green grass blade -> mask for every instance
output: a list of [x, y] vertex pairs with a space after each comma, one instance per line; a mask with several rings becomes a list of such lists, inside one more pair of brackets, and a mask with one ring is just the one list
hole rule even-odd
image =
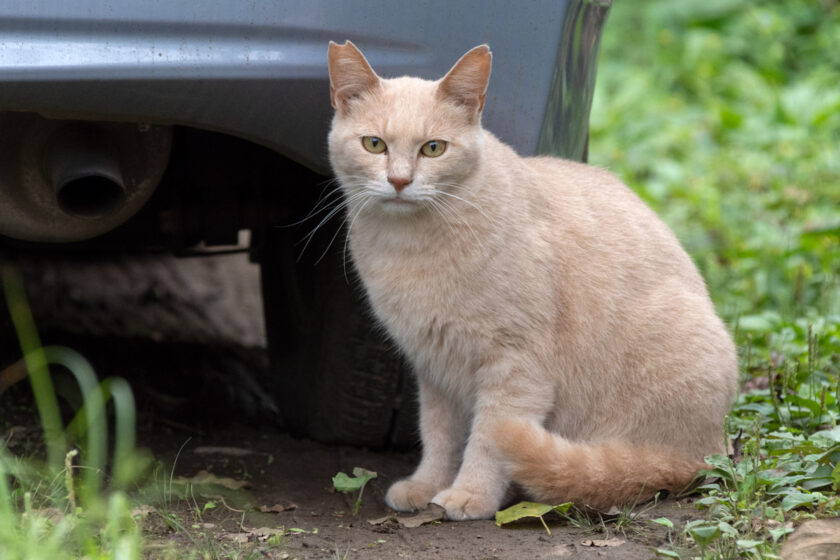
[[0, 448], [0, 524], [6, 524], [9, 519], [10, 521], [12, 514], [12, 507], [11, 496], [7, 481], [6, 458], [6, 454], [4, 450]]
[[44, 434], [47, 451], [47, 458], [49, 466], [57, 471], [62, 468], [66, 445], [56, 396], [50, 376], [46, 357], [43, 352], [32, 314], [27, 302], [22, 278], [16, 270], [6, 266], [2, 272], [3, 285], [7, 303], [14, 327], [18, 337], [28, 372]]
[[107, 419], [105, 414], [104, 399], [93, 369], [89, 362], [77, 352], [69, 348], [57, 346], [52, 346], [42, 349], [48, 363], [64, 365], [75, 377], [82, 393], [87, 427], [87, 447], [84, 458], [85, 468], [84, 474], [85, 486], [83, 490], [83, 498], [90, 499], [98, 495], [106, 455], [107, 437]]
[[136, 467], [134, 460], [136, 413], [136, 406], [130, 386], [123, 378], [110, 379], [110, 391], [113, 398], [116, 417], [116, 428], [113, 472], [118, 485], [123, 485], [129, 482], [135, 473]]

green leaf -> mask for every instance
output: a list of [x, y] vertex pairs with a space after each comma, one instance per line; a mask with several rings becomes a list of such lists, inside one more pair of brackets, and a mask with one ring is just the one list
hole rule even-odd
[[656, 519], [651, 520], [651, 522], [665, 527], [670, 530], [674, 530], [674, 526], [673, 522], [669, 519], [664, 517], [661, 517]]
[[377, 473], [360, 467], [355, 467], [353, 470], [353, 475], [359, 479], [363, 479], [365, 483], [372, 479], [377, 478]]
[[677, 552], [659, 548], [655, 549], [651, 549], [656, 555], [669, 558], [674, 558], [680, 560], [681, 556]]
[[833, 470], [831, 476], [832, 483], [832, 487], [835, 491], [840, 490], [840, 463], [838, 463]]
[[526, 518], [540, 518], [547, 513], [555, 509], [555, 507], [547, 504], [532, 502], [522, 502], [505, 509], [497, 512], [495, 517], [496, 525], [500, 527], [503, 525]]
[[794, 491], [784, 496], [782, 503], [782, 510], [788, 511], [804, 505], [812, 505], [817, 498], [813, 495]]
[[817, 442], [819, 442], [819, 440], [828, 441], [836, 443], [840, 443], [840, 426], [836, 426], [829, 430], [824, 430], [816, 432], [810, 436], [810, 440]]
[[340, 472], [332, 478], [334, 488], [338, 491], [347, 493], [361, 490], [366, 484], [370, 480], [377, 477], [377, 473], [357, 467], [354, 468], [352, 477], [342, 472]]
[[704, 548], [721, 536], [721, 528], [717, 525], [696, 525], [688, 528], [689, 533], [701, 548]]
[[753, 315], [744, 315], [739, 318], [737, 324], [739, 330], [750, 332], [764, 332], [772, 330], [779, 326], [780, 322], [780, 316], [776, 313], [767, 311], [762, 313]]
[[571, 502], [566, 502], [561, 504], [560, 504], [553, 507], [554, 511], [559, 514], [561, 515], [567, 513], [570, 508], [572, 507], [573, 503]]

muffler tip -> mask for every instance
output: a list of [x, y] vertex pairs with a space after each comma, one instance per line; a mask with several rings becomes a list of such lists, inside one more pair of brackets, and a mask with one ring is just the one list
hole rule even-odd
[[126, 200], [126, 193], [121, 181], [103, 174], [88, 174], [73, 178], [68, 178], [55, 186], [58, 205], [60, 209], [69, 214], [91, 218], [111, 214], [119, 210], [124, 204]]
[[127, 194], [118, 158], [112, 153], [108, 137], [94, 126], [75, 125], [59, 129], [52, 138], [46, 151], [45, 174], [50, 182], [55, 193], [57, 205], [61, 211], [73, 216], [87, 218], [96, 218], [114, 214], [122, 208], [127, 200]]

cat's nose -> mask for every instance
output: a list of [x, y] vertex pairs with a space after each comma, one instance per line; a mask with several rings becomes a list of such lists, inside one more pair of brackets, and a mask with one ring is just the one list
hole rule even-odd
[[393, 187], [396, 192], [399, 193], [408, 185], [411, 183], [412, 179], [403, 177], [393, 177], [389, 176], [388, 181]]

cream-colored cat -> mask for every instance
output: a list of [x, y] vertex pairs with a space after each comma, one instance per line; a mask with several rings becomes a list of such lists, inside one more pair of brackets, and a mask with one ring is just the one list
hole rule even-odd
[[331, 100], [336, 110], [328, 140], [331, 162], [346, 196], [351, 254], [376, 316], [412, 363], [419, 383], [422, 459], [414, 475], [390, 487], [385, 500], [396, 510], [413, 510], [432, 502], [442, 505], [452, 520], [491, 517], [500, 506], [512, 479], [539, 501], [604, 508], [648, 498], [660, 489], [681, 490], [704, 465], [703, 456], [727, 450], [722, 425], [735, 393], [737, 373], [736, 351], [708, 296], [703, 280], [669, 228], [625, 186], [604, 170], [554, 158], [522, 158], [480, 126], [480, 118], [491, 67], [491, 52], [483, 45], [466, 53], [443, 79], [433, 82], [410, 77], [380, 79], [353, 43], [329, 45]]

